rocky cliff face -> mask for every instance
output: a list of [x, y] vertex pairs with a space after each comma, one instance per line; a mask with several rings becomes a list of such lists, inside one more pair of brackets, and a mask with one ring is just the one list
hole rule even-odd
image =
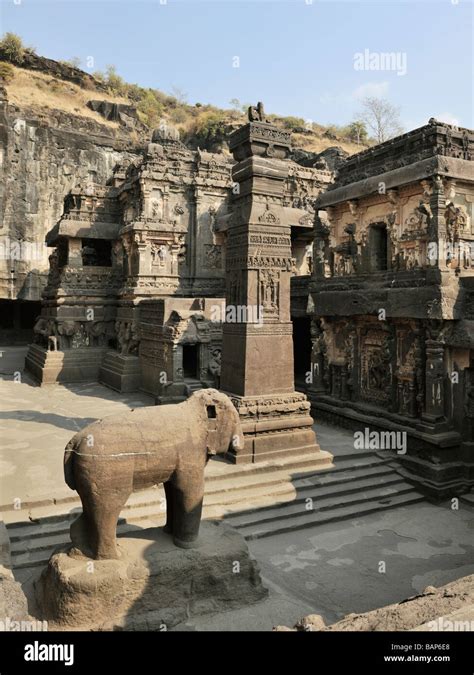
[[0, 298], [7, 299], [39, 300], [46, 279], [49, 252], [44, 243], [46, 233], [55, 225], [63, 210], [63, 200], [73, 186], [90, 182], [104, 183], [111, 175], [115, 164], [128, 157], [133, 159], [139, 152], [139, 145], [126, 129], [102, 125], [94, 120], [55, 110], [21, 108], [8, 102], [5, 89], [0, 87]]

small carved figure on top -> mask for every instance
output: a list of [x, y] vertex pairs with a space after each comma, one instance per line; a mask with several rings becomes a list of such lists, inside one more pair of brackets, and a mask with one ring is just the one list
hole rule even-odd
[[258, 102], [257, 107], [251, 106], [248, 109], [248, 117], [250, 122], [262, 122], [266, 123], [268, 121], [265, 117], [264, 106], [262, 102]]

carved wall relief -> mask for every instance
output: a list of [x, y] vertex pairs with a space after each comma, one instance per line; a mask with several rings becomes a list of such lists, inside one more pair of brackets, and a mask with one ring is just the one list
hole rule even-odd
[[138, 334], [138, 327], [135, 321], [130, 322], [124, 321], [116, 321], [115, 328], [117, 339], [118, 350], [121, 355], [137, 355], [140, 341]]
[[360, 393], [362, 398], [367, 401], [380, 404], [387, 404], [390, 400], [391, 396], [392, 376], [392, 364], [391, 341], [389, 334], [381, 329], [369, 328], [366, 333], [362, 336], [361, 353], [361, 364]]
[[279, 311], [280, 276], [280, 270], [264, 269], [266, 270], [259, 270], [259, 300], [258, 304], [262, 306], [264, 317], [278, 317]]
[[203, 267], [206, 269], [222, 269], [222, 262], [223, 258], [222, 253], [222, 246], [213, 244], [207, 244], [204, 246], [205, 254], [205, 258], [203, 262]]

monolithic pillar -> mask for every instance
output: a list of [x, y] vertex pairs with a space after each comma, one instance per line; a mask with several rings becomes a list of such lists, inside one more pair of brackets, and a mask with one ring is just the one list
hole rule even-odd
[[257, 462], [288, 454], [315, 453], [319, 452], [305, 395], [294, 391], [292, 326], [290, 312], [290, 280], [292, 273], [291, 238], [291, 219], [282, 204], [284, 184], [288, 171], [287, 155], [290, 148], [290, 134], [264, 121], [263, 108], [260, 103], [258, 108], [250, 110], [250, 122], [233, 133], [230, 138], [230, 147], [236, 161], [233, 170], [233, 212], [229, 226], [226, 256], [226, 318], [223, 328], [221, 389], [230, 395], [240, 414], [246, 441], [244, 450], [231, 452], [234, 462]]

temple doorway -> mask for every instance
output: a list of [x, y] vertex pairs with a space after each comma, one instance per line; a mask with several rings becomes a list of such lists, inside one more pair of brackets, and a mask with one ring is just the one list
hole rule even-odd
[[311, 370], [311, 319], [307, 317], [292, 318], [293, 326], [293, 347], [295, 387], [299, 390], [303, 390], [307, 387], [306, 380], [306, 373]]
[[35, 322], [41, 311], [41, 302], [37, 301], [5, 300], [0, 300], [0, 342], [2, 346], [21, 344], [27, 344], [33, 341], [34, 336], [33, 329]]
[[199, 346], [198, 344], [187, 344], [182, 346], [183, 358], [183, 374], [185, 379], [199, 379], [199, 356], [198, 352]]
[[388, 262], [388, 235], [386, 225], [383, 223], [376, 223], [378, 224], [371, 225], [369, 233], [369, 244], [371, 260], [371, 265], [372, 271], [383, 271], [387, 270]]

